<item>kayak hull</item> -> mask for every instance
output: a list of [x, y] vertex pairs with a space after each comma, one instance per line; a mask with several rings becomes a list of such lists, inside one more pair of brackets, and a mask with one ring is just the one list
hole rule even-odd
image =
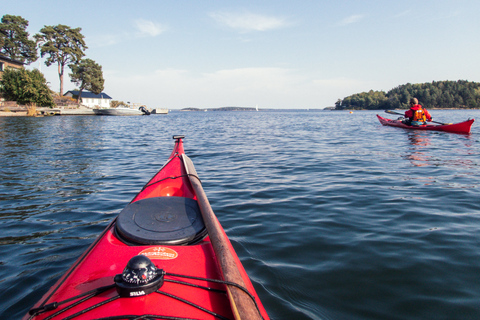
[[[166, 233], [171, 236], [156, 238], [149, 243], [143, 239], [144, 233], [138, 238], [124, 238], [118, 224], [125, 214], [131, 214], [128, 208], [134, 205], [136, 211], [132, 220], [138, 225], [138, 229], [156, 230], [177, 219], [176, 212], [160, 208], [154, 214], [150, 205], [147, 216], [154, 217], [146, 224], [139, 218], [142, 214], [142, 203], [154, 203], [157, 198], [173, 197], [175, 201], [183, 199], [191, 207], [191, 201], [197, 199], [182, 159], [184, 155], [182, 139], [177, 139], [174, 150], [166, 164], [135, 197], [132, 201], [107, 227], [95, 241], [45, 295], [41, 299], [23, 319], [100, 319], [110, 317], [117, 319], [133, 319], [145, 315], [150, 319], [186, 318], [191, 319], [234, 319], [236, 310], [229, 298], [227, 284], [223, 283], [224, 275], [208, 234], [200, 227], [193, 231], [198, 238], [189, 237], [189, 227], [180, 226], [173, 232]], [[163, 285], [152, 293], [142, 295], [141, 290], [127, 297], [120, 297], [115, 284], [117, 276], [121, 275], [131, 258], [139, 255], [148, 257], [155, 266], [165, 274]], [[224, 231], [221, 229], [229, 251], [244, 283], [245, 288], [251, 295], [257, 306], [257, 311], [264, 320], [269, 318], [248, 276]], [[55, 309], [46, 311], [51, 305]], [[139, 242], [135, 244], [132, 239]]]
[[463, 122], [452, 124], [438, 125], [434, 125], [430, 124], [418, 126], [410, 126], [403, 123], [399, 120], [393, 120], [381, 117], [380, 115], [376, 115], [381, 124], [385, 126], [400, 127], [400, 128], [416, 130], [423, 130], [440, 131], [453, 133], [468, 134], [470, 133], [471, 127], [474, 122], [474, 118]]

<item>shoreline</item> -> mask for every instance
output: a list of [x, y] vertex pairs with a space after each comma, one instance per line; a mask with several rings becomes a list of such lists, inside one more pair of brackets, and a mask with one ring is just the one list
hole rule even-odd
[[[36, 108], [36, 115], [30, 117], [54, 116], [54, 115], [58, 116], [59, 115], [63, 116], [68, 115], [95, 115], [94, 111], [91, 109], [83, 107], [77, 108], [71, 108], [63, 106], [62, 107], [50, 108]], [[9, 111], [0, 111], [0, 117], [16, 117], [29, 116], [26, 108], [18, 107], [13, 110]]]
[[[37, 109], [38, 115], [36, 116], [29, 116], [32, 117], [53, 116], [54, 115], [58, 116], [89, 115], [95, 115], [94, 111], [86, 108], [72, 109], [55, 108], [53, 109], [45, 109]], [[26, 109], [25, 111], [0, 111], [0, 117], [28, 117]], [[342, 110], [328, 109], [318, 109], [318, 111], [385, 111], [382, 109], [373, 110], [367, 109], [346, 109]], [[471, 110], [480, 110], [479, 108], [464, 109], [462, 108], [432, 108], [428, 110], [436, 110], [434, 111], [443, 110], [462, 110], [466, 111]], [[275, 109], [265, 109], [262, 111], [274, 111]], [[405, 111], [408, 109], [393, 109], [399, 111]], [[46, 112], [51, 113], [46, 115], [45, 115], [41, 113]], [[298, 109], [298, 111], [302, 111], [304, 109]], [[275, 110], [282, 111], [282, 109], [277, 109]], [[186, 111], [184, 110], [174, 110], [177, 111]], [[289, 109], [290, 111], [293, 109]]]
[[27, 112], [25, 111], [24, 113], [23, 111], [15, 112], [7, 111], [9, 112], [1, 111], [0, 112], [0, 117], [10, 117], [27, 116]]

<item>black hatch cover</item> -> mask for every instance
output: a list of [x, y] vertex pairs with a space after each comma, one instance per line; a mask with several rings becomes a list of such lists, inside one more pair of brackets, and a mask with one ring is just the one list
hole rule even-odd
[[141, 200], [131, 203], [121, 211], [117, 219], [116, 227], [116, 231], [120, 238], [127, 243], [149, 245], [187, 245], [198, 241], [204, 238], [206, 234], [206, 230], [197, 201], [189, 198], [181, 197], [155, 197]]

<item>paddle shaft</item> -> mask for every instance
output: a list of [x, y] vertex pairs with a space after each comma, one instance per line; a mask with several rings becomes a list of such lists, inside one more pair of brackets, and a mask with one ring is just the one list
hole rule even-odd
[[[385, 110], [385, 112], [391, 114], [395, 114], [404, 116], [404, 114], [388, 110]], [[435, 121], [431, 121], [431, 122], [443, 125], [448, 125], [447, 123], [443, 123]]]
[[[183, 162], [193, 188], [197, 197], [197, 201], [212, 245], [220, 266], [225, 281], [233, 282], [245, 288], [246, 287], [231, 251], [230, 252], [225, 233], [221, 227], [212, 209], [201, 184], [198, 179], [196, 171], [192, 162], [189, 157], [184, 154], [182, 156]], [[236, 320], [257, 320], [261, 320], [262, 318], [253, 301], [246, 293], [235, 287], [227, 285], [228, 295], [233, 309], [234, 315]]]

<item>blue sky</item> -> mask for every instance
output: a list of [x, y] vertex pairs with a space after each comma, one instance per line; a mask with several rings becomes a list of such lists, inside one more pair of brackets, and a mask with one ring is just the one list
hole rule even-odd
[[[2, 1], [0, 14], [19, 15], [29, 21], [28, 31], [32, 37], [45, 25], [65, 24], [73, 28], [81, 27], [88, 47], [85, 58], [91, 58], [103, 67], [106, 91], [113, 99], [145, 104], [151, 108], [218, 107], [233, 106], [268, 108], [324, 108], [351, 94], [372, 90], [387, 91], [401, 84], [449, 80], [480, 81], [480, 0], [338, 1], [325, 0], [267, 1], [153, 1], [136, 0], [132, 1], [18, 1]], [[59, 91], [58, 72], [56, 66], [46, 67], [40, 59], [29, 67], [40, 67], [54, 91]], [[64, 85], [65, 91], [75, 89], [67, 75]]]

